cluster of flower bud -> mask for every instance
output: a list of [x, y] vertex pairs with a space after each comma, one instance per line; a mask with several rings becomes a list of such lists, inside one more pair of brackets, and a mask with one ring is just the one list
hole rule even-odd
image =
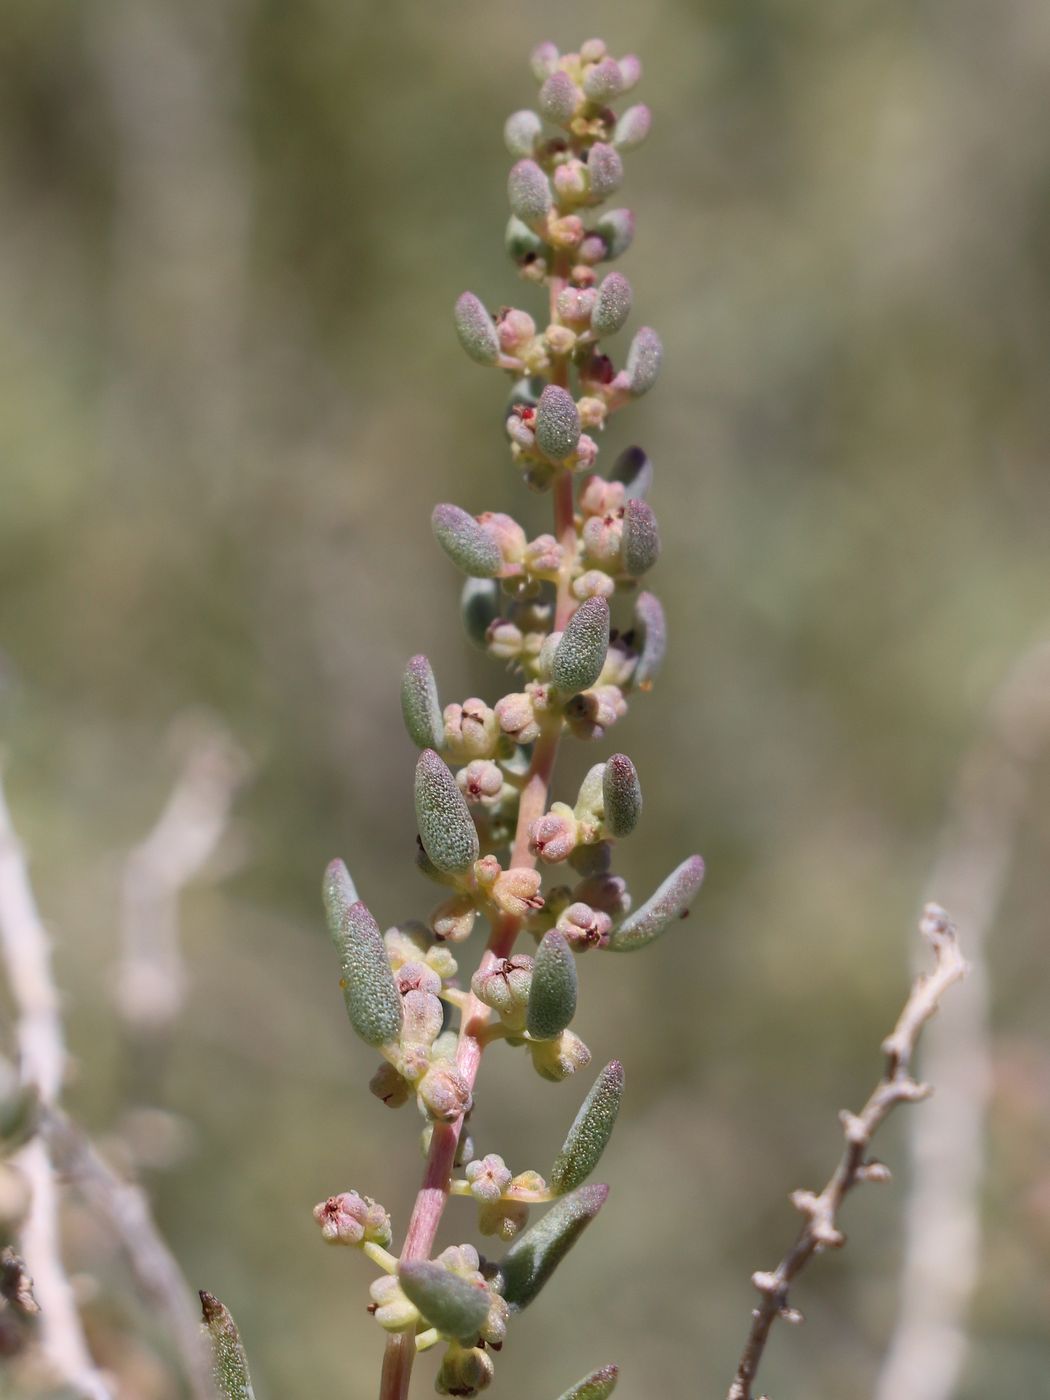
[[361, 1247], [369, 1243], [385, 1248], [391, 1241], [391, 1220], [385, 1209], [370, 1197], [363, 1197], [353, 1190], [329, 1197], [315, 1206], [313, 1214], [320, 1226], [322, 1237], [328, 1243]]

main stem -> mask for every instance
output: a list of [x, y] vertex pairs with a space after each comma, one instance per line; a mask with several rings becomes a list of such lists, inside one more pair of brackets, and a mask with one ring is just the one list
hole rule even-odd
[[[423, 1179], [413, 1209], [400, 1258], [401, 1262], [424, 1260], [430, 1256], [449, 1193], [455, 1158], [464, 1121], [462, 1117], [451, 1123], [435, 1123]], [[512, 868], [535, 868], [535, 858], [529, 849], [529, 828], [545, 811], [560, 740], [560, 721], [557, 727], [543, 731], [536, 741], [528, 774], [521, 796], [510, 863]], [[563, 630], [575, 605], [570, 586], [576, 538], [572, 476], [568, 470], [561, 470], [554, 485], [554, 533], [562, 547], [563, 563], [557, 589], [554, 630]], [[379, 1400], [406, 1400], [416, 1351], [414, 1334], [410, 1330], [389, 1336], [384, 1354]], [[462, 1016], [456, 1059], [457, 1067], [472, 1092], [485, 1046], [479, 1034], [489, 1020], [489, 1009], [471, 994]], [[506, 915], [496, 920], [480, 966], [484, 969], [509, 955], [520, 931], [522, 919]], [[557, 297], [567, 281], [568, 259], [563, 253], [556, 259], [550, 282], [551, 322], [558, 323]], [[568, 363], [562, 356], [552, 366], [551, 382], [565, 388], [568, 384]]]

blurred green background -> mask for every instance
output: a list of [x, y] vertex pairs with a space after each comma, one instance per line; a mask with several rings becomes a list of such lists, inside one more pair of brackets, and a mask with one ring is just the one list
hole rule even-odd
[[[598, 1061], [624, 1059], [630, 1096], [603, 1173], [614, 1187], [607, 1211], [499, 1357], [495, 1394], [547, 1400], [593, 1364], [618, 1359], [626, 1397], [724, 1395], [749, 1318], [751, 1269], [772, 1266], [797, 1227], [785, 1192], [823, 1181], [840, 1147], [835, 1111], [862, 1102], [905, 988], [918, 908], [957, 769], [1010, 662], [1050, 629], [1047, 563], [1050, 310], [1050, 10], [1043, 0], [612, 0], [600, 5], [237, 0], [6, 1], [0, 19], [0, 728], [10, 797], [54, 938], [76, 1065], [69, 1106], [106, 1143], [126, 1107], [128, 1067], [112, 1009], [121, 863], [155, 820], [178, 770], [180, 716], [204, 707], [230, 728], [253, 767], [216, 866], [182, 903], [191, 985], [159, 1096], [190, 1134], [182, 1159], [145, 1177], [186, 1277], [228, 1301], [243, 1328], [262, 1400], [373, 1396], [383, 1338], [364, 1312], [369, 1269], [356, 1255], [322, 1248], [309, 1212], [317, 1198], [352, 1185], [381, 1197], [403, 1229], [421, 1167], [413, 1112], [387, 1113], [366, 1091], [372, 1061], [347, 1028], [318, 907], [320, 870], [341, 853], [381, 923], [425, 913], [434, 895], [412, 872], [411, 749], [396, 693], [404, 658], [425, 648], [447, 699], [502, 693], [502, 677], [460, 639], [455, 580], [427, 528], [434, 500], [519, 512], [532, 533], [547, 527], [548, 500], [526, 494], [509, 464], [500, 424], [503, 388], [457, 350], [449, 310], [458, 291], [538, 307], [504, 258], [504, 115], [534, 99], [527, 53], [544, 36], [570, 49], [592, 33], [642, 57], [655, 131], [627, 168], [640, 231], [623, 267], [635, 286], [636, 319], [661, 330], [667, 367], [655, 392], [609, 428], [607, 451], [640, 440], [653, 456], [665, 554], [654, 580], [673, 628], [667, 671], [613, 736], [640, 767], [648, 809], [623, 863], [640, 888], [697, 848], [710, 872], [690, 922], [639, 960], [586, 959], [579, 1027]], [[1015, 1067], [995, 1084], [982, 1272], [962, 1399], [1047, 1392], [1050, 1253], [1046, 935], [1050, 764], [1042, 761], [991, 950], [997, 1062]], [[850, 1248], [808, 1271], [795, 1297], [808, 1325], [776, 1332], [761, 1381], [779, 1400], [867, 1397], [894, 1318], [905, 1173], [899, 1122], [878, 1147], [902, 1171], [847, 1205]], [[544, 1171], [585, 1088], [545, 1084], [498, 1050], [484, 1061], [473, 1130], [479, 1148]], [[100, 1285], [87, 1312], [94, 1344], [133, 1397], [175, 1396], [134, 1289], [82, 1220], [70, 1227]], [[468, 1205], [452, 1203], [443, 1240], [477, 1239]]]

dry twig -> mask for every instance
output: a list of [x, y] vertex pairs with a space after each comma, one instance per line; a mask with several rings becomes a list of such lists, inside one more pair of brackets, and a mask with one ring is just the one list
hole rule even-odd
[[[22, 1080], [35, 1089], [45, 1111], [57, 1103], [64, 1074], [66, 1054], [57, 993], [52, 974], [50, 946], [29, 882], [24, 853], [15, 833], [0, 783], [0, 945], [17, 1017], [16, 1032]], [[58, 1191], [47, 1143], [37, 1134], [11, 1158], [30, 1186], [30, 1205], [22, 1227], [20, 1250], [33, 1282], [40, 1313], [41, 1350], [54, 1374], [85, 1400], [112, 1400], [112, 1389], [94, 1363], [87, 1346], [73, 1292], [61, 1258]]]
[[1046, 640], [1023, 655], [994, 694], [983, 730], [963, 763], [928, 886], [941, 892], [965, 929], [970, 976], [927, 1035], [923, 1064], [939, 1090], [928, 1110], [912, 1118], [908, 1129], [912, 1172], [905, 1210], [904, 1251], [897, 1323], [875, 1388], [875, 1400], [950, 1400], [966, 1355], [966, 1314], [977, 1280], [980, 1256], [980, 1197], [985, 1113], [991, 1078], [988, 975], [985, 946], [1002, 900], [1029, 791], [1033, 766], [1050, 738], [1050, 644]]
[[789, 1305], [788, 1294], [792, 1281], [815, 1253], [844, 1245], [845, 1237], [838, 1225], [838, 1213], [845, 1196], [858, 1182], [886, 1180], [889, 1171], [881, 1164], [868, 1158], [868, 1151], [875, 1132], [897, 1103], [920, 1101], [930, 1093], [930, 1087], [913, 1079], [910, 1066], [921, 1030], [937, 1009], [944, 991], [963, 976], [967, 969], [958, 947], [955, 930], [944, 910], [934, 904], [926, 905], [919, 929], [931, 947], [935, 958], [933, 970], [917, 978], [894, 1029], [881, 1046], [886, 1057], [884, 1074], [859, 1115], [845, 1111], [840, 1115], [847, 1145], [835, 1172], [819, 1195], [809, 1191], [795, 1191], [791, 1202], [806, 1218], [796, 1242], [773, 1272], [758, 1271], [751, 1280], [761, 1295], [727, 1400], [753, 1400], [752, 1388], [773, 1322], [779, 1316], [793, 1322], [801, 1321], [801, 1315]]

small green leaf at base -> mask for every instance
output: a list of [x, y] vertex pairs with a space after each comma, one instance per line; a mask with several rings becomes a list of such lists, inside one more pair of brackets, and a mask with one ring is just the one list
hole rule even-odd
[[624, 1072], [621, 1062], [613, 1060], [602, 1070], [576, 1116], [550, 1174], [550, 1187], [561, 1195], [581, 1185], [596, 1167], [612, 1134], [624, 1092]]
[[330, 923], [330, 930], [339, 955], [343, 995], [348, 1015], [354, 1029], [365, 1043], [376, 1047], [396, 1041], [401, 1033], [403, 1015], [401, 998], [394, 980], [382, 935], [376, 922], [363, 902], [358, 901], [344, 909], [337, 921]]
[[476, 1336], [488, 1315], [491, 1299], [487, 1289], [481, 1288], [432, 1261], [410, 1261], [399, 1266], [398, 1277], [403, 1291], [428, 1323], [444, 1335], [462, 1342], [470, 1342]]
[[645, 904], [628, 916], [610, 936], [608, 948], [617, 952], [637, 950], [656, 939], [675, 920], [686, 915], [690, 904], [700, 887], [705, 873], [704, 862], [700, 856], [695, 855], [688, 858], [672, 872]]
[[444, 722], [435, 677], [428, 659], [425, 655], [416, 655], [409, 660], [402, 678], [401, 693], [402, 716], [409, 736], [418, 748], [441, 748], [444, 741]]
[[432, 749], [426, 748], [417, 759], [414, 794], [417, 823], [423, 848], [435, 868], [443, 874], [455, 875], [464, 873], [479, 857], [479, 838], [472, 815], [453, 775], [443, 760]]
[[618, 1381], [619, 1368], [615, 1365], [606, 1365], [584, 1377], [572, 1386], [558, 1400], [607, 1400], [614, 1390]]
[[245, 1353], [237, 1328], [229, 1311], [214, 1295], [202, 1290], [199, 1294], [202, 1307], [203, 1330], [212, 1350], [214, 1380], [220, 1400], [255, 1400]]
[[495, 1285], [513, 1311], [520, 1311], [535, 1299], [557, 1266], [601, 1208], [608, 1196], [609, 1187], [602, 1184], [587, 1184], [555, 1203], [545, 1216], [516, 1240], [500, 1263]]

